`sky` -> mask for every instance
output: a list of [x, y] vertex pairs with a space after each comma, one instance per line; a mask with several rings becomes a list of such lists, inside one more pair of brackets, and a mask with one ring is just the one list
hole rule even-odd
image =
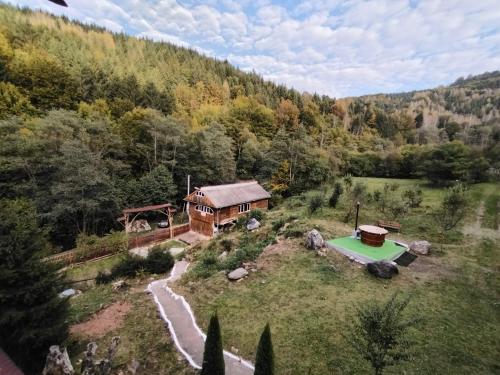
[[500, 69], [500, 5], [499, 0], [301, 0], [289, 1], [275, 0], [67, 0], [68, 8], [60, 7], [46, 0], [7, 0], [12, 4], [38, 9], [106, 27], [110, 30], [191, 47], [207, 55], [228, 61], [246, 71], [254, 71], [266, 78], [299, 90], [339, 97], [418, 90], [451, 83], [459, 77]]

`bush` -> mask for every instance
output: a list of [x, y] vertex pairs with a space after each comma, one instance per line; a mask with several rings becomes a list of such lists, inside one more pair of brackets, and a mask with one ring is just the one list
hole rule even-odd
[[253, 209], [255, 210], [251, 210], [248, 215], [248, 219], [254, 218], [258, 221], [261, 222], [263, 219], [264, 215], [262, 211], [258, 209]]
[[240, 229], [245, 227], [247, 221], [247, 217], [245, 216], [240, 216], [236, 221], [235, 225], [237, 229]]
[[278, 232], [285, 224], [286, 222], [284, 218], [279, 218], [279, 219], [273, 222], [272, 225], [272, 229], [274, 232]]
[[110, 273], [99, 272], [95, 280], [97, 284], [101, 284], [108, 283], [117, 278], [126, 277], [136, 277], [138, 273], [142, 272], [159, 274], [160, 273], [164, 273], [170, 270], [173, 266], [175, 262], [172, 256], [168, 251], [164, 251], [161, 247], [157, 246], [152, 249], [146, 258], [133, 255], [126, 255], [121, 261], [121, 262], [113, 266]]
[[323, 205], [323, 196], [320, 194], [316, 194], [312, 196], [309, 201], [308, 208], [310, 214], [314, 214], [317, 210], [321, 209]]
[[106, 284], [110, 283], [113, 279], [112, 274], [108, 272], [105, 272], [99, 271], [95, 279], [95, 281], [97, 285]]
[[299, 238], [303, 236], [304, 232], [303, 230], [297, 228], [289, 227], [285, 230], [284, 235], [284, 237], [287, 238]]
[[157, 274], [164, 273], [171, 269], [175, 262], [172, 256], [169, 251], [164, 251], [160, 248], [153, 248], [148, 255], [146, 259], [145, 266], [145, 271], [148, 272]]
[[336, 182], [334, 186], [334, 189], [332, 195], [329, 200], [329, 206], [333, 208], [335, 208], [337, 205], [341, 195], [343, 192], [343, 188], [341, 183], [340, 182]]
[[220, 243], [224, 251], [229, 252], [230, 252], [233, 246], [233, 241], [229, 239], [222, 239]]
[[80, 234], [76, 241], [76, 249], [75, 261], [81, 261], [91, 259], [108, 254], [112, 254], [128, 250], [127, 249], [127, 239], [124, 232], [112, 232], [102, 237], [91, 235]]
[[423, 200], [423, 193], [421, 189], [408, 189], [408, 190], [403, 191], [402, 196], [408, 206], [412, 208], [416, 208], [420, 206]]
[[146, 260], [138, 256], [128, 255], [123, 258], [121, 262], [115, 265], [111, 270], [111, 279], [115, 279], [119, 277], [135, 277], [137, 273], [141, 270], [145, 270], [146, 266]]

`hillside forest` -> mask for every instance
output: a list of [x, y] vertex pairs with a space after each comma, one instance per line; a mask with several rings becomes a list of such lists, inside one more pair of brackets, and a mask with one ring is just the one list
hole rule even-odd
[[73, 248], [78, 235], [102, 235], [120, 227], [116, 219], [124, 207], [173, 201], [180, 204], [186, 190], [186, 176], [191, 175], [193, 187], [254, 178], [262, 182], [276, 197], [295, 195], [343, 175], [410, 178], [423, 176], [435, 185], [457, 180], [471, 183], [498, 178], [500, 163], [500, 71], [459, 79], [450, 86], [416, 92], [337, 99], [298, 91], [265, 80], [257, 74], [244, 72], [224, 61], [204, 56], [193, 50], [109, 32], [98, 27], [80, 24], [39, 12], [0, 5], [0, 198], [35, 205], [41, 227], [50, 236], [50, 252]]

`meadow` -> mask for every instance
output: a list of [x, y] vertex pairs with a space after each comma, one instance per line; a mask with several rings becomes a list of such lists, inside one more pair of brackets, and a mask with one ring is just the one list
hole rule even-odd
[[[368, 274], [363, 267], [332, 251], [322, 258], [304, 247], [304, 233], [313, 227], [319, 229], [326, 239], [351, 234], [353, 223], [343, 223], [344, 202], [333, 209], [327, 203], [332, 189], [323, 188], [286, 199], [264, 214], [263, 225], [256, 233], [247, 234], [240, 228], [194, 247], [187, 255], [193, 262], [191, 270], [175, 289], [186, 297], [193, 309], [199, 325], [206, 329], [211, 314], [217, 310], [221, 324], [224, 348], [237, 348], [240, 356], [253, 361], [260, 332], [267, 322], [271, 325], [278, 374], [362, 374], [371, 372], [370, 368], [348, 344], [343, 337], [352, 318], [355, 306], [375, 300], [387, 300], [395, 291], [412, 297], [407, 313], [421, 317], [421, 323], [411, 331], [412, 361], [388, 369], [387, 373], [428, 374], [432, 373], [449, 374], [465, 373], [488, 374], [500, 371], [497, 356], [500, 346], [500, 322], [498, 304], [500, 292], [498, 238], [490, 226], [491, 216], [485, 208], [483, 216], [478, 216], [480, 205], [499, 198], [495, 184], [478, 184], [470, 187], [469, 192], [472, 202], [462, 229], [453, 230], [441, 239], [430, 214], [439, 205], [444, 189], [427, 185], [424, 180], [401, 180], [373, 178], [354, 178], [354, 182], [365, 182], [369, 193], [382, 189], [385, 183], [399, 183], [398, 194], [408, 187], [419, 187], [424, 195], [421, 207], [412, 209], [399, 219], [402, 225], [401, 233], [390, 233], [389, 238], [405, 241], [427, 239], [434, 244], [432, 255], [420, 257], [408, 267], [400, 267], [400, 274], [392, 280], [379, 280]], [[131, 280], [132, 288], [124, 292], [114, 292], [109, 285], [89, 287], [78, 297], [71, 299], [71, 324], [89, 321], [97, 313], [116, 303], [130, 303], [132, 307], [122, 325], [100, 337], [70, 337], [69, 346], [72, 357], [79, 360], [87, 340], [96, 339], [103, 352], [112, 335], [120, 335], [123, 341], [114, 368], [125, 368], [132, 358], [138, 359], [150, 373], [167, 374], [194, 374], [177, 352], [151, 298], [143, 292], [148, 281], [143, 275]], [[207, 254], [218, 254], [231, 243], [230, 256], [240, 246], [262, 243], [268, 238], [274, 238], [256, 260], [257, 272], [251, 272], [248, 278], [236, 283], [228, 281], [223, 270], [207, 260]], [[72, 278], [81, 278], [112, 267], [119, 257], [114, 257], [74, 267], [68, 271]], [[371, 223], [382, 217], [373, 202], [365, 202], [360, 209], [360, 223]], [[307, 208], [310, 198], [319, 194], [323, 195], [325, 204], [312, 215]], [[208, 266], [206, 272], [198, 272]]]
[[[402, 230], [401, 234], [391, 233], [388, 237], [408, 242], [415, 239], [427, 239], [435, 245], [431, 256], [421, 256], [407, 268], [400, 266], [400, 275], [391, 280], [375, 279], [359, 265], [332, 251], [326, 257], [320, 257], [303, 246], [303, 236], [283, 238], [291, 234], [316, 227], [328, 238], [350, 234], [353, 225], [342, 222], [342, 205], [334, 209], [324, 207], [314, 214], [309, 214], [307, 208], [308, 197], [321, 193], [328, 199], [330, 191], [321, 190], [288, 199], [268, 212], [256, 238], [272, 234], [272, 223], [282, 217], [294, 217], [277, 242], [267, 247], [257, 260], [257, 271], [241, 282], [235, 283], [228, 282], [223, 272], [215, 272], [209, 277], [196, 280], [188, 276], [178, 291], [186, 295], [202, 327], [207, 325], [210, 314], [217, 310], [221, 324], [224, 346], [237, 348], [244, 358], [254, 359], [259, 333], [267, 322], [271, 324], [278, 374], [348, 374], [371, 373], [368, 365], [349, 346], [343, 337], [356, 305], [375, 300], [386, 300], [395, 292], [412, 296], [408, 312], [422, 318], [422, 322], [410, 333], [413, 343], [413, 361], [389, 369], [387, 373], [451, 374], [462, 373], [485, 374], [499, 372], [497, 356], [500, 345], [500, 321], [498, 311], [499, 284], [498, 269], [499, 260], [497, 239], [484, 237], [482, 232], [465, 234], [458, 230], [449, 232], [441, 244], [437, 245], [436, 226], [429, 214], [438, 204], [445, 190], [428, 186], [424, 181], [361, 178], [354, 180], [367, 183], [369, 192], [381, 188], [387, 182], [410, 187], [419, 186], [423, 191], [422, 207], [411, 210], [401, 219]], [[481, 184], [470, 187], [471, 204], [465, 227], [475, 225], [477, 206], [484, 200], [498, 193], [492, 184]], [[382, 215], [369, 202], [360, 211], [360, 223], [371, 223]], [[211, 250], [221, 248], [221, 238], [207, 245]], [[225, 237], [238, 241], [238, 234], [230, 233]], [[194, 258], [203, 256], [195, 253]]]

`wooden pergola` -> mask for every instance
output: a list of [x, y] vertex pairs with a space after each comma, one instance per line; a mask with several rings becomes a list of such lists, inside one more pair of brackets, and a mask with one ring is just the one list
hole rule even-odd
[[170, 234], [172, 238], [173, 224], [173, 215], [176, 211], [173, 205], [169, 203], [165, 203], [163, 204], [146, 206], [142, 207], [124, 209], [122, 212], [123, 216], [117, 219], [120, 222], [124, 225], [126, 234], [130, 233], [133, 222], [134, 222], [139, 214], [146, 212], [155, 211], [166, 215], [167, 219], [169, 223]]

